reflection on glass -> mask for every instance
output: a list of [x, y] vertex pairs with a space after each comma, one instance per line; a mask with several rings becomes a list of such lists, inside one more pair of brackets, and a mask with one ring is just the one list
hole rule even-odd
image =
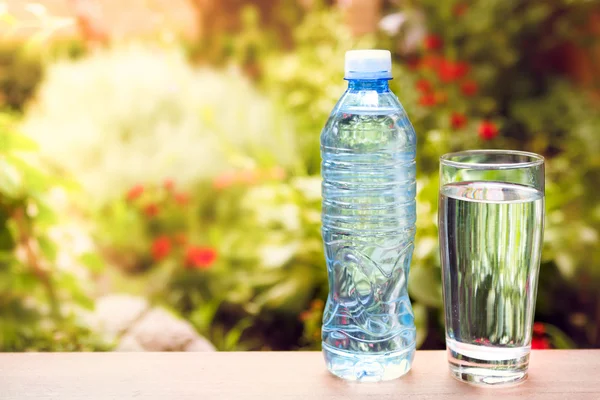
[[520, 381], [526, 377], [529, 356], [542, 237], [544, 210], [543, 159], [536, 155], [522, 152], [474, 151], [442, 156], [439, 219], [439, 231], [443, 272], [447, 345], [451, 372], [458, 378], [472, 383], [500, 384]]

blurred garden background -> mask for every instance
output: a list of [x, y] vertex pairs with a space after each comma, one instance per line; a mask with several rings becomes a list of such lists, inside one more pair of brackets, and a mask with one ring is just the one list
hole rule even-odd
[[418, 328], [418, 345], [427, 350], [444, 348], [441, 278], [436, 225], [439, 156], [450, 151], [479, 148], [509, 148], [537, 152], [547, 157], [547, 217], [534, 332], [533, 348], [600, 348], [600, 1], [588, 0], [334, 0], [7, 0], [0, 3], [0, 351], [212, 350], [299, 350], [320, 348], [320, 325], [327, 284], [320, 230], [319, 134], [331, 109], [344, 90], [343, 60], [346, 49], [386, 48], [394, 54], [392, 87], [405, 106], [418, 134], [418, 229], [409, 286]]

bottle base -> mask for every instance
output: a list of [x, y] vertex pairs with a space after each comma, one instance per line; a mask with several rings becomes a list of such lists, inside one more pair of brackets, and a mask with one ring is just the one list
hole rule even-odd
[[390, 380], [398, 378], [407, 373], [411, 368], [415, 352], [415, 346], [400, 351], [382, 354], [359, 354], [347, 352], [332, 347], [323, 343], [323, 352], [328, 370], [334, 375], [345, 380], [351, 381], [368, 382], [374, 382]]
[[521, 383], [527, 379], [527, 375], [529, 359], [529, 347], [517, 348], [497, 348], [460, 343], [447, 337], [447, 349], [450, 372], [455, 379], [470, 384], [480, 386], [509, 386]]

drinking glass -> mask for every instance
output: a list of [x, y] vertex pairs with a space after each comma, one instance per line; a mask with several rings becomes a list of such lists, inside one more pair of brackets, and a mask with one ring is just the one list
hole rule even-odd
[[447, 154], [441, 157], [439, 211], [439, 234], [442, 271], [447, 351], [450, 370], [455, 378], [472, 384], [497, 385], [521, 382], [527, 377], [544, 222], [544, 158], [529, 152], [497, 150], [475, 150]]

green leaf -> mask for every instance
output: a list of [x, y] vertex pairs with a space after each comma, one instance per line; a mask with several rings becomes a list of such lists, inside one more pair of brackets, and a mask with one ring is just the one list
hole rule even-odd
[[245, 318], [237, 323], [232, 329], [228, 331], [225, 337], [224, 343], [224, 350], [234, 350], [239, 342], [240, 339], [245, 330], [253, 325], [253, 322], [251, 318]]
[[12, 155], [7, 155], [6, 159], [19, 170], [22, 177], [23, 185], [30, 191], [41, 191], [47, 187], [49, 178], [47, 174], [38, 169], [19, 157]]
[[83, 253], [79, 258], [80, 262], [89, 269], [92, 273], [99, 273], [103, 271], [105, 266], [105, 262], [99, 254], [91, 252]]
[[409, 276], [409, 283], [408, 287], [410, 296], [418, 302], [426, 306], [434, 308], [440, 308], [442, 305], [441, 274], [439, 268], [423, 267], [416, 267], [411, 269]]
[[16, 261], [16, 259], [13, 252], [11, 251], [4, 251], [0, 250], [0, 270], [5, 266], [2, 264], [6, 264], [11, 263]]
[[17, 151], [34, 151], [38, 149], [38, 146], [36, 142], [30, 138], [22, 134], [12, 132], [8, 134], [2, 135], [2, 139], [0, 139], [0, 152]]
[[218, 300], [213, 300], [197, 307], [191, 314], [189, 318], [191, 323], [196, 327], [196, 329], [203, 333], [206, 333], [210, 327], [222, 301]]
[[36, 222], [37, 224], [46, 225], [46, 226], [51, 225], [58, 223], [58, 219], [56, 215], [53, 210], [43, 202], [39, 201], [36, 204], [37, 209]]
[[43, 255], [49, 260], [51, 261], [55, 260], [57, 253], [57, 245], [51, 240], [46, 236], [38, 236], [37, 240]]
[[3, 251], [3, 253], [7, 253], [13, 250], [15, 246], [15, 242], [11, 232], [9, 228], [5, 223], [0, 226], [0, 251]]
[[277, 309], [284, 312], [296, 313], [301, 311], [310, 296], [310, 291], [314, 282], [314, 277], [310, 267], [302, 266], [296, 266], [290, 272], [286, 279], [259, 294], [254, 300], [254, 304], [271, 309]]
[[60, 289], [66, 292], [73, 301], [78, 305], [89, 309], [93, 308], [94, 303], [84, 291], [81, 286], [76, 276], [68, 273], [63, 273], [56, 277], [56, 282], [55, 282]]
[[416, 347], [419, 348], [425, 339], [427, 335], [428, 325], [428, 316], [427, 309], [424, 305], [417, 303], [412, 305], [417, 335], [416, 336]]
[[0, 193], [5, 196], [11, 198], [16, 198], [19, 196], [22, 183], [22, 178], [20, 173], [18, 169], [4, 157], [0, 157]]
[[556, 265], [563, 276], [567, 278], [573, 278], [574, 274], [575, 274], [576, 266], [573, 255], [567, 252], [560, 251], [557, 252], [554, 260]]
[[38, 277], [32, 272], [27, 272], [23, 273], [14, 273], [11, 277], [12, 285], [11, 289], [14, 293], [24, 297], [25, 296], [29, 296], [34, 293], [35, 293], [36, 289], [41, 289], [40, 281]]
[[569, 349], [576, 348], [577, 346], [572, 339], [571, 339], [563, 332], [558, 328], [552, 325], [548, 324], [544, 324], [545, 329], [547, 333], [551, 338], [554, 346], [559, 349]]

